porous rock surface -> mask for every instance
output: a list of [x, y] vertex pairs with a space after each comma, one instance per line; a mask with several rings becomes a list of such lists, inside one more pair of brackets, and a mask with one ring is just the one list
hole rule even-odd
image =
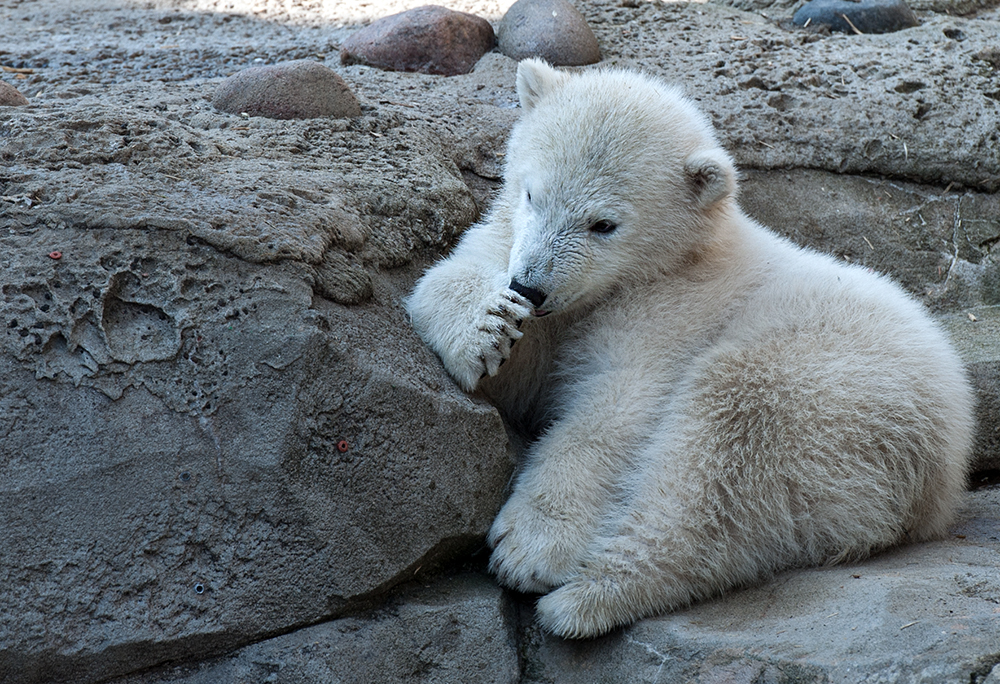
[[315, 684], [319, 682], [355, 682], [369, 684], [396, 684], [409, 681], [448, 682], [475, 682], [479, 684], [508, 684], [519, 680], [519, 668], [515, 609], [496, 585], [480, 574], [461, 574], [427, 584], [410, 586], [378, 608], [300, 630], [239, 649], [225, 657], [191, 665], [167, 667], [119, 680], [116, 684], [200, 684], [210, 682], [256, 682], [279, 681], [283, 684]]
[[[279, 0], [98, 0], [84, 13], [68, 0], [0, 1], [0, 30], [9, 37], [0, 62], [27, 75], [17, 83], [32, 106], [0, 110], [0, 586], [0, 682], [374, 681], [376, 669], [397, 681], [977, 682], [1000, 678], [998, 492], [988, 472], [976, 474], [961, 520], [941, 542], [902, 548], [857, 565], [787, 572], [772, 582], [578, 645], [537, 634], [529, 599], [501, 592], [482, 576], [482, 538], [509, 482], [514, 459], [495, 411], [459, 392], [409, 328], [400, 301], [420, 272], [474, 220], [499, 185], [505, 137], [517, 115], [513, 59], [490, 52], [468, 74], [446, 78], [339, 64], [339, 45], [373, 19], [425, 4], [419, 0], [360, 3], [290, 3]], [[940, 317], [968, 362], [980, 395], [976, 469], [1000, 468], [1000, 345], [997, 330], [1000, 295], [1000, 59], [1000, 11], [993, 0], [917, 5], [921, 26], [882, 36], [822, 35], [789, 27], [795, 3], [709, 4], [598, 0], [577, 5], [598, 39], [605, 65], [634, 66], [677, 82], [701, 103], [743, 170], [742, 202], [747, 211], [796, 241], [893, 275]], [[332, 68], [359, 97], [360, 115], [350, 119], [246, 119], [214, 110], [210, 97], [225, 79], [243, 68], [312, 59]], [[441, 4], [499, 23], [508, 0], [458, 0]]]

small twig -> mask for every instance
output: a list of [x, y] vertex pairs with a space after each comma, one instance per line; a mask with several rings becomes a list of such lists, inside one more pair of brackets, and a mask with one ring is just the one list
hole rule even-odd
[[851, 21], [846, 14], [841, 13], [840, 15], [848, 24], [854, 32], [858, 35], [864, 35], [863, 32], [858, 29]]
[[803, 28], [807, 28], [810, 25], [811, 21], [811, 17], [809, 17], [803, 25]]
[[914, 621], [900, 627], [900, 630], [905, 629], [914, 625], [918, 623], [920, 621]]
[[873, 251], [875, 250], [874, 246], [872, 244], [868, 239], [866, 236], [862, 236], [864, 240]]
[[383, 104], [387, 104], [407, 107], [410, 108], [416, 108], [415, 105], [399, 102], [388, 100], [381, 100], [380, 103]]

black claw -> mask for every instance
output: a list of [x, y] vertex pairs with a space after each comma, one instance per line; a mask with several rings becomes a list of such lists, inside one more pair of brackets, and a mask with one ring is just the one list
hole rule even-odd
[[507, 359], [505, 358], [501, 360], [498, 365], [498, 368], [503, 366]]

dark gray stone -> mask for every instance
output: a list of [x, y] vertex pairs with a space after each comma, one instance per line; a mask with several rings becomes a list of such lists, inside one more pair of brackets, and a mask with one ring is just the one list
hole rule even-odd
[[600, 48], [593, 32], [580, 12], [567, 0], [517, 0], [508, 10], [498, 26], [498, 46], [502, 53], [515, 60], [538, 57], [555, 66], [573, 66], [591, 64], [600, 61]]
[[491, 24], [481, 17], [432, 5], [427, 5], [379, 19], [351, 35], [341, 46], [340, 59], [343, 64], [365, 64], [387, 70], [453, 76], [469, 72], [483, 55], [494, 47], [496, 39]]
[[808, 24], [812, 27], [827, 26], [832, 30], [847, 33], [876, 34], [889, 33], [916, 26], [920, 23], [910, 8], [901, 0], [810, 0], [794, 14], [793, 23], [799, 26]]
[[115, 681], [114, 684], [253, 684], [274, 681], [284, 684], [353, 683], [362, 684], [439, 683], [514, 684], [520, 679], [515, 614], [499, 588], [484, 576], [460, 575], [406, 591], [376, 610], [306, 628], [248, 646], [220, 659], [199, 664], [170, 667]]

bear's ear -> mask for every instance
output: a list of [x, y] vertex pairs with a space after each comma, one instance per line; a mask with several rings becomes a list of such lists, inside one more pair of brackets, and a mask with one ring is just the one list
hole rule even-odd
[[531, 58], [519, 62], [516, 80], [516, 87], [522, 108], [526, 111], [530, 111], [544, 95], [550, 92], [560, 85], [565, 79], [566, 75], [557, 71], [544, 61], [537, 58]]
[[695, 152], [686, 159], [684, 168], [690, 194], [693, 202], [701, 208], [709, 208], [724, 199], [735, 195], [736, 187], [736, 173], [732, 161], [723, 150], [717, 148]]

